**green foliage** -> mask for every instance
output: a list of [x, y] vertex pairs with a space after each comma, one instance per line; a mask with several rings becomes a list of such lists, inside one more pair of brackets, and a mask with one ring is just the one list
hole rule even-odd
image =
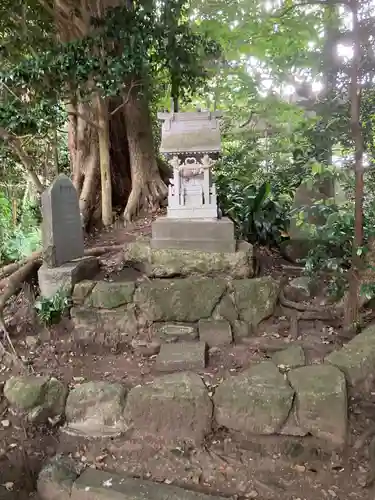
[[324, 224], [320, 224], [314, 227], [311, 240], [312, 247], [306, 260], [305, 269], [306, 274], [313, 279], [317, 279], [319, 275], [329, 276], [329, 289], [334, 297], [341, 297], [347, 288], [348, 280], [348, 271], [350, 267], [352, 252], [352, 246], [354, 231], [354, 207], [352, 203], [348, 203], [339, 207], [335, 204], [329, 205], [320, 205], [326, 221]]
[[290, 200], [287, 196], [276, 199], [272, 191], [270, 183], [266, 181], [259, 185], [255, 184], [251, 174], [251, 164], [245, 164], [237, 163], [238, 152], [229, 157], [216, 168], [215, 177], [218, 194], [219, 204], [223, 214], [229, 216], [235, 223], [237, 238], [268, 245], [279, 244], [287, 227], [287, 212]]
[[[305, 272], [312, 280], [322, 276], [328, 279], [328, 289], [336, 298], [342, 296], [348, 286], [348, 272], [351, 266], [353, 249], [354, 229], [354, 200], [350, 199], [343, 203], [339, 203], [333, 198], [328, 198], [323, 200], [319, 200], [309, 208], [301, 207], [299, 224], [309, 231], [311, 242], [311, 249], [308, 254], [305, 265]], [[369, 245], [375, 236], [375, 209], [374, 196], [372, 192], [368, 192], [364, 204], [364, 217], [363, 226], [364, 236], [363, 247], [358, 250], [358, 255], [365, 255], [368, 251]], [[350, 188], [350, 181], [346, 172], [341, 172], [333, 167], [325, 167], [317, 163], [313, 163], [311, 175], [305, 181], [309, 188], [319, 175], [319, 179], [346, 180]], [[307, 223], [307, 214], [315, 218], [316, 223]]]
[[38, 224], [35, 206], [28, 203], [23, 207], [22, 212], [18, 218], [18, 222], [14, 224], [14, 218], [11, 203], [4, 193], [0, 192], [0, 263], [4, 263], [25, 258], [40, 247], [41, 241], [41, 233]]
[[48, 325], [57, 324], [63, 316], [67, 311], [71, 305], [71, 301], [67, 295], [61, 291], [58, 291], [53, 297], [49, 298], [40, 297], [39, 300], [36, 301], [35, 306], [38, 316], [40, 320], [43, 324]]
[[[320, 275], [328, 276], [328, 280], [329, 290], [334, 297], [341, 297], [347, 289], [349, 276], [348, 273], [351, 266], [352, 256], [352, 247], [354, 235], [354, 205], [351, 201], [349, 203], [339, 206], [333, 204], [324, 208], [325, 216], [329, 213], [326, 222], [316, 227], [315, 237], [312, 241], [312, 248], [309, 253], [305, 266], [305, 273], [313, 279], [315, 279]], [[368, 251], [370, 242], [375, 236], [375, 207], [373, 202], [365, 204], [364, 211], [364, 244], [362, 248], [358, 249], [358, 255], [366, 255]], [[361, 291], [368, 293], [370, 289], [367, 284], [366, 290]]]
[[[66, 43], [53, 42], [38, 54], [30, 55], [12, 65], [10, 59], [7, 69], [0, 74], [0, 87], [12, 90], [0, 105], [0, 126], [19, 135], [27, 133], [44, 133], [51, 125], [59, 127], [66, 118], [63, 108], [72, 96], [72, 88], [78, 98], [89, 101], [96, 91], [105, 96], [119, 95], [132, 83], [146, 87], [153, 77], [164, 72], [179, 88], [179, 96], [183, 101], [203, 87], [208, 75], [205, 60], [216, 60], [219, 54], [218, 43], [203, 34], [194, 32], [187, 18], [182, 17], [184, 1], [178, 0], [163, 2], [161, 15], [152, 1], [146, 5], [137, 2], [132, 10], [123, 5], [109, 9], [103, 19], [92, 19], [92, 31], [88, 36]], [[25, 100], [25, 88], [29, 90]]]

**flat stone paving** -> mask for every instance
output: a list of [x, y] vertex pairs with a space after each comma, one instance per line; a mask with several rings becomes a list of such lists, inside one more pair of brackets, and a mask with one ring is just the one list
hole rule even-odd
[[200, 320], [198, 324], [199, 330], [199, 336], [200, 340], [206, 342], [209, 347], [221, 346], [226, 345], [230, 345], [233, 341], [231, 327], [228, 321], [218, 319], [220, 320]]
[[160, 352], [156, 359], [155, 368], [160, 372], [185, 371], [192, 371], [204, 369], [206, 365], [206, 342], [178, 342], [180, 343], [164, 344], [161, 347]]
[[168, 500], [218, 500], [223, 497], [211, 496], [191, 491], [170, 485], [161, 484], [150, 481], [131, 478], [123, 475], [90, 469], [87, 469], [73, 484], [71, 495], [71, 500]]

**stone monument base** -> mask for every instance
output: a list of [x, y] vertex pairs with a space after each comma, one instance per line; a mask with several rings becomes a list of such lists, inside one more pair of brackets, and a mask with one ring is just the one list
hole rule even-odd
[[124, 252], [125, 262], [141, 269], [147, 276], [155, 278], [163, 278], [180, 276], [181, 277], [199, 274], [205, 276], [213, 276], [220, 275], [237, 279], [249, 278], [253, 276], [253, 249], [252, 245], [244, 241], [237, 242], [237, 247], [235, 252], [224, 252], [216, 253], [209, 251], [170, 249], [172, 248], [164, 249], [152, 248], [149, 239], [139, 239], [126, 245]]
[[166, 217], [162, 217], [154, 221], [152, 225], [152, 235], [151, 246], [155, 249], [173, 249], [190, 250], [219, 253], [234, 253], [236, 250], [236, 243], [234, 233], [234, 224], [229, 218], [215, 219], [175, 219]]
[[52, 268], [43, 263], [38, 272], [38, 279], [41, 295], [43, 298], [50, 298], [59, 292], [65, 292], [70, 295], [74, 287], [78, 282], [89, 279], [93, 279], [99, 272], [99, 262], [97, 257], [84, 257], [64, 264], [58, 267]]

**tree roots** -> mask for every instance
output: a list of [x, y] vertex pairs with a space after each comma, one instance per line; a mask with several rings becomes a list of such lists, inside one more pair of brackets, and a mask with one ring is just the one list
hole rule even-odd
[[133, 182], [133, 184], [123, 216], [125, 225], [131, 222], [139, 213], [141, 209], [148, 209], [152, 211], [157, 210], [167, 194], [168, 190], [163, 180], [159, 177], [154, 180], [151, 180], [144, 184], [137, 182]]

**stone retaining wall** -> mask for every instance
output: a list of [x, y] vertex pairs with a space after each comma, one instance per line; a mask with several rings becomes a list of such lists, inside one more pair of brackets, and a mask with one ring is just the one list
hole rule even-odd
[[61, 418], [65, 423], [61, 430], [71, 435], [84, 436], [93, 438], [118, 436], [125, 432], [133, 438], [140, 437], [177, 445], [186, 442], [199, 446], [204, 442], [205, 437], [218, 427], [223, 427], [249, 438], [254, 435], [268, 435], [277, 434], [303, 437], [309, 434], [321, 439], [330, 446], [341, 447], [346, 443], [347, 423], [347, 395], [344, 375], [338, 368], [328, 365], [314, 365], [292, 369], [286, 372], [271, 361], [265, 361], [254, 365], [237, 375], [224, 380], [217, 388], [207, 386], [198, 374], [190, 372], [182, 372], [159, 376], [151, 383], [127, 390], [123, 385], [98, 381], [78, 384], [69, 391], [59, 382], [53, 379], [33, 376], [12, 378], [5, 384], [4, 395], [15, 409], [25, 412], [27, 419], [38, 423]]
[[268, 317], [273, 313], [279, 295], [279, 283], [270, 277], [264, 277], [252, 279], [235, 279], [220, 277], [189, 276], [185, 278], [167, 279], [147, 279], [126, 282], [88, 281], [79, 282], [74, 288], [71, 315], [75, 328], [76, 339], [81, 342], [105, 344], [111, 346], [130, 343], [139, 331], [152, 328], [154, 338], [166, 341], [183, 336], [196, 339], [203, 330], [203, 337], [209, 329], [209, 320], [222, 320], [222, 329], [229, 331], [230, 338], [239, 339], [250, 334], [262, 320]]
[[347, 439], [347, 384], [355, 386], [372, 377], [375, 364], [375, 326], [370, 326], [340, 350], [329, 355], [323, 364], [304, 366], [303, 352], [296, 345], [274, 355], [273, 361], [262, 361], [241, 372], [224, 380], [216, 387], [208, 386], [198, 374], [190, 372], [182, 372], [159, 376], [153, 382], [127, 390], [124, 386], [100, 381], [78, 384], [69, 390], [60, 382], [53, 378], [33, 376], [11, 377], [4, 386], [4, 395], [12, 408], [24, 413], [27, 419], [36, 423], [65, 421], [60, 430], [69, 434], [91, 437], [118, 436], [125, 432], [130, 438], [145, 437], [164, 443], [181, 444], [186, 441], [200, 447], [207, 435], [217, 428], [222, 426], [247, 438], [256, 435], [287, 435], [300, 437], [311, 435], [321, 440], [328, 447], [343, 448]]

